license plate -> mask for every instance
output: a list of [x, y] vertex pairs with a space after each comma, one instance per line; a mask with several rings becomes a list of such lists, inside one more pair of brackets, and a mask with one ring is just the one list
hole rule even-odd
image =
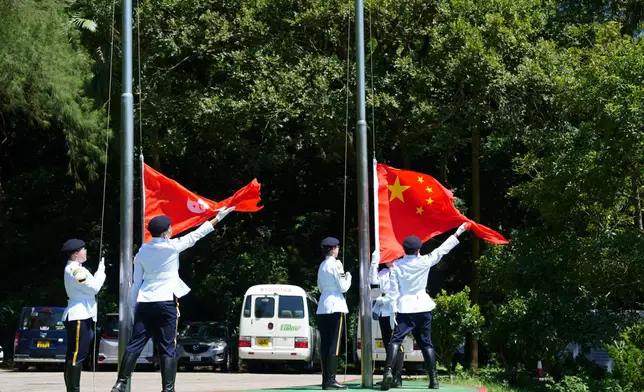
[[382, 340], [376, 340], [376, 348], [380, 348], [385, 349], [384, 344]]
[[37, 341], [37, 348], [50, 348], [50, 342], [48, 341]]
[[199, 356], [191, 356], [190, 359], [191, 362], [201, 362], [201, 357]]
[[268, 347], [270, 344], [270, 338], [258, 338], [257, 341], [257, 345], [261, 347]]

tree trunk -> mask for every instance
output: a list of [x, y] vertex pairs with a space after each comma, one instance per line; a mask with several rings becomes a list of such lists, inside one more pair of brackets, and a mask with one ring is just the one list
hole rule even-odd
[[449, 189], [450, 187], [448, 183], [447, 176], [447, 166], [451, 151], [448, 148], [443, 154], [440, 165], [439, 172], [439, 182]]
[[641, 231], [644, 231], [643, 219], [642, 204], [641, 196], [640, 192], [641, 182], [641, 172], [639, 169], [639, 165], [635, 163], [633, 170], [632, 179], [633, 197], [633, 201], [635, 208], [635, 227]]
[[[472, 207], [473, 220], [478, 223], [480, 220], [480, 164], [479, 160], [480, 154], [480, 134], [476, 125], [472, 132]], [[472, 274], [470, 286], [471, 292], [471, 297], [473, 304], [479, 304], [479, 277], [478, 262], [480, 254], [480, 240], [476, 237], [472, 235]], [[468, 349], [469, 369], [475, 373], [478, 369], [478, 341], [474, 339], [470, 334], [467, 338], [468, 344]]]

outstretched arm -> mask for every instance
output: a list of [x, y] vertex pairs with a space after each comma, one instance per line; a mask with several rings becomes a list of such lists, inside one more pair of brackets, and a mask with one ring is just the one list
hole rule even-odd
[[458, 238], [464, 231], [468, 230], [470, 226], [469, 223], [463, 223], [456, 231], [454, 235], [450, 236], [446, 241], [433, 251], [429, 254], [421, 256], [421, 261], [429, 267], [433, 267], [435, 265], [441, 260], [443, 256], [447, 254], [455, 247], [459, 244]]
[[234, 206], [229, 208], [223, 207], [219, 212], [216, 217], [209, 221], [202, 224], [199, 228], [192, 232], [186, 235], [176, 239], [172, 240], [172, 243], [177, 252], [182, 252], [187, 249], [195, 245], [197, 241], [213, 231], [214, 231], [214, 226], [219, 222], [229, 213], [234, 210]]

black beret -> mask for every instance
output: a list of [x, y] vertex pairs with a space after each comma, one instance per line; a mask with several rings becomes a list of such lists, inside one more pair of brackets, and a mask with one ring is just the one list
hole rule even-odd
[[323, 239], [321, 243], [322, 248], [323, 247], [327, 247], [332, 248], [338, 246], [340, 243], [341, 242], [337, 239], [332, 237], [328, 237], [324, 239]]
[[408, 236], [403, 242], [403, 247], [405, 251], [414, 251], [418, 250], [422, 247], [422, 243], [420, 239], [416, 236]]
[[153, 237], [158, 237], [163, 233], [168, 230], [171, 224], [171, 221], [169, 217], [165, 215], [160, 215], [152, 218], [148, 224], [148, 230]]
[[61, 252], [69, 254], [73, 253], [85, 247], [85, 242], [79, 239], [70, 239], [64, 243], [61, 249]]

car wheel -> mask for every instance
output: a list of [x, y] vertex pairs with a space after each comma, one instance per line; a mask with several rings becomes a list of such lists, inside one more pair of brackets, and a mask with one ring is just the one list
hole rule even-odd
[[20, 372], [26, 372], [28, 370], [29, 366], [28, 364], [20, 363], [22, 364], [17, 364], [16, 367], [19, 373]]

